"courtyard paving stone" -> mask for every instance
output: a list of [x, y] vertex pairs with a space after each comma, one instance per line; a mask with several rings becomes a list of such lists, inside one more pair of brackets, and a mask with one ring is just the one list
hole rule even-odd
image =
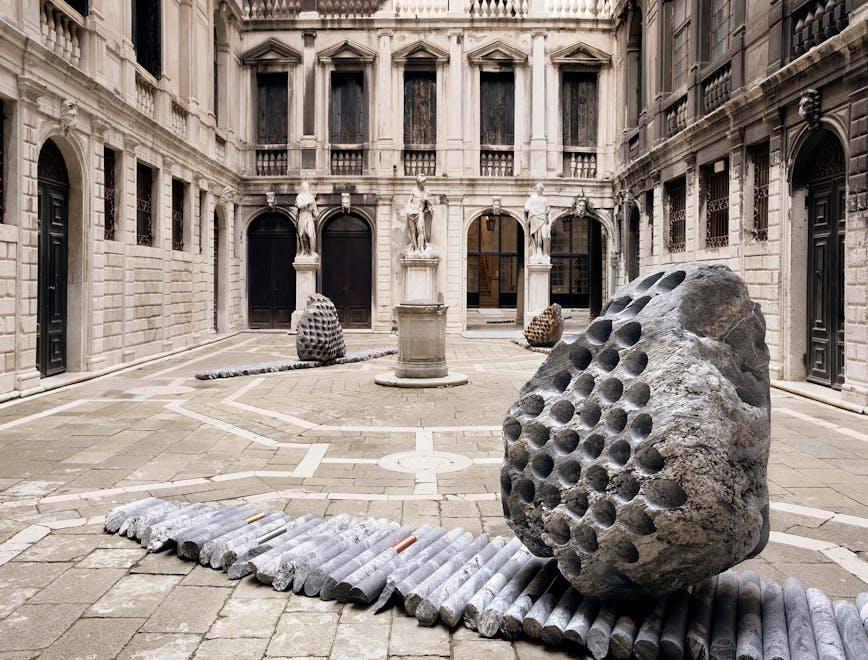
[[[292, 352], [291, 336], [247, 333], [221, 343], [218, 349], [181, 354], [169, 360], [0, 407], [0, 423], [16, 423], [0, 433], [0, 658], [60, 657], [195, 658], [467, 658], [472, 660], [576, 657], [576, 649], [552, 650], [529, 641], [484, 640], [468, 629], [423, 628], [397, 608], [375, 616], [369, 609], [278, 592], [249, 578], [234, 582], [221, 573], [180, 559], [171, 551], [148, 556], [132, 539], [102, 534], [101, 519], [114, 505], [151, 494], [186, 501], [238, 502], [252, 496], [261, 508], [321, 516], [343, 513], [510, 536], [498, 497], [501, 417], [543, 358], [502, 340], [448, 339], [450, 368], [471, 374], [471, 385], [447, 390], [406, 391], [378, 388], [371, 377], [394, 363], [394, 358], [317, 370], [203, 382], [191, 379], [198, 369], [255, 361], [267, 353], [282, 357]], [[741, 565], [780, 582], [791, 574], [835, 597], [851, 598], [868, 588], [868, 522], [868, 419], [773, 390], [772, 447], [769, 465], [772, 531], [778, 534], [761, 554]], [[478, 461], [464, 471], [438, 474], [434, 483], [418, 483], [415, 474], [394, 472], [378, 464], [386, 455], [418, 449], [417, 443]], [[856, 575], [819, 550], [818, 541], [852, 554], [864, 572]], [[313, 444], [328, 444], [323, 461], [299, 475], [295, 472]], [[392, 343], [392, 338], [348, 334], [351, 348]], [[131, 395], [142, 388], [157, 392], [179, 378], [190, 391], [167, 395]], [[300, 418], [314, 428], [300, 427], [290, 420]], [[297, 498], [303, 492], [320, 499]]]

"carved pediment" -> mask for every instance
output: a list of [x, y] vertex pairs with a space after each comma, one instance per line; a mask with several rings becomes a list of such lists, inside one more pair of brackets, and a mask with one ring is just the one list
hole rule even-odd
[[579, 42], [560, 49], [551, 54], [551, 61], [557, 65], [575, 65], [601, 67], [609, 64], [611, 60], [611, 55], [603, 51], [582, 42]]
[[368, 63], [373, 62], [376, 56], [376, 52], [350, 40], [345, 40], [322, 51], [318, 55], [319, 61], [323, 62], [338, 63], [345, 62]]
[[467, 57], [470, 63], [478, 65], [483, 64], [524, 64], [527, 60], [527, 54], [511, 46], [500, 40], [497, 40], [468, 53]]
[[428, 62], [435, 61], [439, 63], [444, 63], [448, 61], [449, 57], [448, 52], [429, 43], [421, 40], [410, 44], [395, 51], [392, 57], [393, 61], [406, 63], [419, 62]]
[[270, 38], [261, 44], [249, 50], [241, 56], [242, 62], [246, 65], [281, 63], [290, 63], [295, 64], [301, 62], [301, 54], [275, 38]]

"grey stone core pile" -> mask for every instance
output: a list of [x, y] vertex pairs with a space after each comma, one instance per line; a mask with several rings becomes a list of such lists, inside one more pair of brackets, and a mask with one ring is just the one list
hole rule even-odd
[[348, 352], [343, 356], [329, 363], [291, 359], [280, 360], [207, 370], [195, 373], [195, 377], [200, 380], [209, 380], [278, 372], [322, 367], [325, 366], [347, 364], [365, 361], [396, 354], [398, 349], [384, 347]]
[[533, 318], [523, 333], [530, 347], [552, 347], [560, 340], [563, 333], [564, 325], [561, 306], [555, 302]]
[[345, 344], [341, 327], [336, 310], [331, 300], [322, 294], [313, 294], [308, 297], [305, 309], [300, 317], [297, 328], [296, 350], [300, 361], [311, 361], [329, 363], [345, 355]]
[[684, 264], [641, 277], [622, 288], [585, 332], [557, 344], [510, 410], [503, 424], [505, 451], [501, 480], [504, 513], [515, 532], [535, 555], [556, 557], [561, 572], [577, 590], [587, 596], [622, 599], [667, 594], [702, 581], [763, 550], [769, 533], [766, 473], [770, 432], [769, 360], [763, 315], [741, 279], [724, 265]]
[[868, 594], [860, 594], [856, 601], [831, 601], [820, 589], [806, 589], [793, 577], [782, 586], [749, 570], [739, 574], [730, 570], [664, 596], [627, 603], [584, 595], [571, 586], [554, 559], [535, 557], [518, 540], [423, 525], [419, 527], [373, 518], [357, 518], [344, 513], [324, 519], [307, 514], [294, 518], [282, 512], [256, 511], [252, 505], [226, 506], [165, 502], [155, 497], [119, 506], [106, 517], [105, 531], [135, 538], [151, 552], [174, 549], [181, 558], [226, 571], [229, 580], [250, 576], [276, 590], [374, 607], [379, 612], [395, 600], [424, 627], [441, 622], [451, 628], [461, 624], [485, 637], [532, 638], [551, 645], [574, 644], [586, 649], [595, 659], [737, 658], [745, 660], [821, 658], [852, 660], [868, 657], [868, 641], [864, 615]]

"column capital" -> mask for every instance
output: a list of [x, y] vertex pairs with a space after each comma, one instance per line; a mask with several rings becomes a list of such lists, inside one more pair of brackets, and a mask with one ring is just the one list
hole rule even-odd
[[464, 31], [463, 29], [451, 29], [447, 31], [447, 34], [450, 39], [463, 37]]
[[535, 29], [531, 31], [531, 36], [534, 38], [543, 37], [543, 38], [547, 36], [547, 30], [543, 29]]
[[394, 34], [392, 30], [390, 29], [378, 29], [377, 32], [377, 37], [380, 38], [391, 38]]

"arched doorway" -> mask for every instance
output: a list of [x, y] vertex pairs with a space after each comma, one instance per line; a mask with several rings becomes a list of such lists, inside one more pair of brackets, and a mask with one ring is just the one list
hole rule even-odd
[[253, 221], [248, 229], [248, 318], [250, 329], [268, 329], [289, 328], [291, 315], [295, 308], [295, 271], [292, 264], [295, 254], [296, 237], [293, 223], [283, 214], [272, 213], [260, 216]]
[[52, 140], [48, 140], [41, 149], [38, 161], [38, 277], [37, 302], [37, 340], [36, 355], [37, 369], [43, 377], [65, 372], [67, 364], [67, 315], [69, 195], [70, 185], [66, 164], [58, 146]]
[[218, 215], [216, 211], [213, 214], [213, 234], [212, 238], [213, 244], [213, 278], [212, 282], [213, 294], [213, 314], [212, 325], [215, 332], [219, 332], [219, 322], [218, 318], [219, 302], [220, 298], [219, 293], [219, 264], [220, 260], [219, 247], [219, 240], [220, 236]]
[[603, 254], [605, 250], [600, 223], [586, 215], [578, 216], [569, 213], [552, 224], [551, 255], [552, 264], [550, 298], [552, 303], [558, 303], [564, 308], [587, 309], [591, 317], [598, 315], [601, 309], [603, 296]]
[[524, 259], [524, 235], [521, 225], [511, 216], [487, 212], [474, 220], [468, 229], [467, 242], [467, 307], [482, 309], [515, 309], [518, 303]]
[[805, 188], [807, 216], [807, 353], [806, 376], [808, 381], [840, 389], [844, 379], [844, 331], [845, 327], [844, 277], [846, 186], [845, 182], [846, 164], [843, 146], [835, 134], [828, 130], [820, 130], [811, 135], [800, 149], [793, 173], [793, 186]]
[[627, 229], [626, 244], [626, 257], [627, 279], [631, 281], [639, 276], [640, 254], [639, 246], [640, 236], [640, 215], [638, 206], [631, 204], [629, 213]]
[[372, 243], [371, 230], [365, 221], [355, 215], [339, 215], [328, 221], [323, 229], [322, 236], [322, 290], [324, 295], [331, 299], [337, 310], [341, 324], [345, 328], [366, 329], [371, 327], [372, 283]]

